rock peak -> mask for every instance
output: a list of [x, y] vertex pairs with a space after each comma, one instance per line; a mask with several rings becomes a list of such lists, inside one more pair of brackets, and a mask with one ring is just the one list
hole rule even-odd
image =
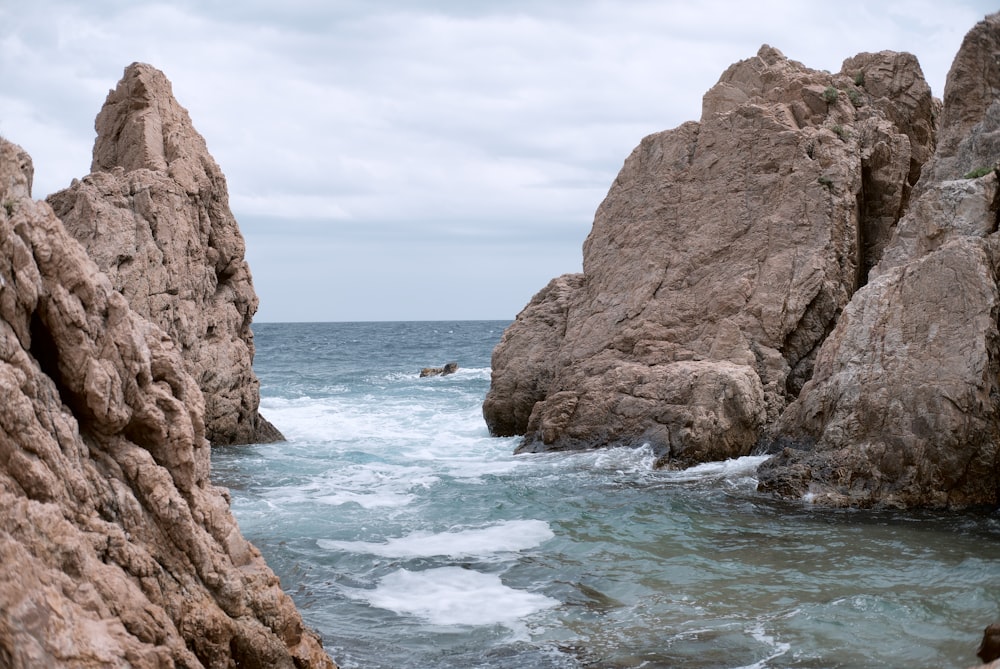
[[97, 136], [93, 150], [91, 172], [101, 172], [120, 168], [127, 172], [143, 169], [167, 173], [194, 191], [198, 183], [218, 181], [223, 178], [221, 170], [209, 154], [204, 138], [195, 129], [187, 111], [174, 97], [171, 84], [163, 72], [148, 64], [136, 62], [128, 66], [115, 89], [111, 90], [95, 122]]
[[21, 198], [30, 198], [33, 178], [33, 163], [29, 155], [19, 146], [6, 142], [2, 144], [5, 155], [4, 159], [0, 161], [0, 196], [5, 200]]
[[757, 52], [757, 57], [770, 65], [772, 65], [781, 60], [787, 60], [783, 53], [778, 49], [767, 44], [763, 44]]
[[254, 443], [280, 440], [282, 435], [258, 414], [259, 383], [252, 369], [254, 350], [250, 324], [258, 303], [245, 257], [245, 242], [230, 207], [226, 179], [185, 110], [173, 96], [171, 83], [161, 71], [145, 63], [130, 64], [97, 116], [92, 174], [47, 199], [70, 233], [79, 240], [134, 310], [158, 325], [179, 344], [188, 372], [197, 379], [206, 401], [206, 433], [213, 444]]
[[1000, 151], [1000, 12], [985, 17], [967, 33], [949, 71], [944, 92], [937, 151], [922, 175], [918, 192], [936, 182], [961, 178], [970, 171], [995, 165]]

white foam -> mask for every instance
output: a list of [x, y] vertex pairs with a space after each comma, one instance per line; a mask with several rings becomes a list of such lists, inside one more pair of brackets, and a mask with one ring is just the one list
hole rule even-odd
[[529, 464], [513, 455], [516, 439], [500, 439], [489, 437], [484, 425], [474, 425], [474, 434], [456, 434], [456, 428], [453, 424], [448, 432], [436, 432], [422, 442], [414, 442], [407, 446], [404, 453], [408, 461], [431, 463], [435, 471], [445, 473], [455, 478], [476, 481], [487, 475], [502, 475]]
[[767, 634], [760, 625], [748, 630], [755, 640], [771, 648], [773, 652], [767, 657], [753, 664], [737, 668], [740, 669], [767, 669], [770, 665], [770, 661], [775, 659], [787, 653], [792, 646], [786, 642], [778, 642], [774, 636]]
[[456, 412], [453, 398], [434, 395], [425, 397], [403, 396], [388, 396], [375, 393], [366, 396], [310, 398], [306, 397], [275, 402], [265, 410], [269, 420], [277, 426], [290, 441], [320, 444], [372, 441], [406, 443], [421, 440], [427, 435], [439, 433], [462, 435], [487, 435], [478, 401]]
[[491, 367], [479, 368], [460, 368], [453, 375], [458, 378], [491, 380]]
[[498, 553], [513, 553], [537, 546], [555, 536], [547, 523], [539, 520], [517, 520], [498, 523], [487, 527], [437, 533], [413, 533], [403, 537], [390, 539], [385, 542], [337, 541], [320, 539], [316, 542], [321, 548], [357, 553], [364, 553], [386, 557], [403, 558], [444, 556], [455, 557], [486, 557]]
[[638, 448], [624, 447], [616, 447], [594, 451], [594, 468], [624, 473], [629, 472], [637, 473], [650, 471], [656, 459], [649, 444], [645, 444]]
[[345, 491], [322, 496], [313, 497], [313, 501], [317, 503], [336, 506], [351, 503], [355, 503], [366, 509], [408, 506], [413, 500], [415, 496], [407, 494], [387, 493], [380, 494], [368, 492], [364, 493], [356, 493]]
[[681, 471], [668, 473], [670, 480], [681, 482], [727, 479], [735, 479], [743, 477], [753, 476], [760, 464], [771, 456], [764, 455], [762, 456], [745, 456], [722, 461], [710, 462], [697, 465]]
[[448, 626], [477, 626], [503, 624], [509, 625], [524, 617], [559, 604], [557, 600], [538, 594], [515, 589], [504, 585], [499, 576], [452, 566], [412, 572], [403, 568], [385, 576], [374, 590], [356, 590], [354, 595], [366, 599], [373, 606], [393, 611], [400, 614], [417, 616], [435, 625]]
[[429, 488], [440, 480], [429, 468], [416, 466], [410, 467], [385, 463], [369, 463], [365, 464], [354, 464], [326, 472], [303, 485], [289, 486], [270, 489], [264, 495], [268, 500], [279, 506], [301, 503], [316, 503], [328, 505], [355, 503], [365, 508], [396, 507], [406, 506], [415, 499], [414, 489]]

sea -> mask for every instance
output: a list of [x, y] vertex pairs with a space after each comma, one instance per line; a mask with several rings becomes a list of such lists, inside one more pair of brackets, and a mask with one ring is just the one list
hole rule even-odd
[[[955, 513], [831, 510], [757, 493], [755, 471], [764, 458], [751, 456], [674, 471], [653, 469], [654, 456], [647, 448], [613, 448], [579, 452], [513, 455], [519, 439], [490, 437], [480, 410], [490, 382], [490, 355], [509, 321], [255, 324], [256, 371], [261, 381], [261, 412], [288, 437], [284, 443], [213, 449], [213, 481], [230, 489], [236, 517], [246, 537], [258, 547], [332, 657], [344, 669], [703, 668], [962, 668], [977, 664], [976, 650], [986, 624], [1000, 620], [1000, 514], [990, 510]], [[420, 369], [455, 361], [460, 369], [450, 376], [419, 378]]]

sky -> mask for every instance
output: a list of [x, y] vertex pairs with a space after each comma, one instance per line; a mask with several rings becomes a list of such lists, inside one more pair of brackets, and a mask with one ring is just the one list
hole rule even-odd
[[701, 98], [731, 63], [750, 57], [765, 43], [814, 69], [838, 71], [843, 60], [860, 52], [888, 49], [915, 53], [935, 96], [941, 98], [948, 69], [967, 30], [998, 6], [974, 0], [802, 1], [554, 0], [491, 2], [480, 0], [173, 0], [0, 0], [0, 135], [24, 147], [35, 161], [34, 198], [43, 198], [89, 172], [95, 117], [127, 65], [138, 60], [162, 69], [228, 179], [231, 206], [246, 239], [247, 255], [260, 301], [257, 322], [512, 319], [552, 277], [581, 270], [582, 248], [597, 208], [629, 153], [643, 137], [700, 117]]

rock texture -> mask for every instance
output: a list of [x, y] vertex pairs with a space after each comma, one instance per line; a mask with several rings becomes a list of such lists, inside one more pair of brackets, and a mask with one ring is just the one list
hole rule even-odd
[[63, 226], [48, 204], [30, 200], [31, 161], [17, 146], [0, 139], [0, 409], [0, 666], [18, 668], [53, 667], [334, 667], [315, 634], [303, 627], [301, 618], [256, 549], [243, 538], [229, 509], [227, 492], [211, 484], [202, 394], [181, 360], [181, 349], [165, 332], [130, 309], [128, 303]]
[[251, 367], [254, 351], [250, 320], [258, 307], [249, 269], [244, 259], [245, 244], [229, 205], [225, 177], [209, 153], [203, 138], [194, 128], [186, 110], [175, 101], [168, 79], [152, 66], [136, 63], [128, 67], [98, 116], [91, 174], [47, 200], [73, 236], [77, 238], [134, 309], [166, 331], [178, 344], [186, 366], [204, 393], [206, 433], [213, 445], [279, 441], [282, 435], [258, 414], [259, 383]]
[[914, 56], [889, 52], [857, 55], [837, 74], [814, 71], [764, 45], [756, 56], [731, 66], [705, 96], [701, 120], [646, 137], [630, 155], [598, 211], [584, 247], [583, 274], [560, 277], [535, 296], [504, 335], [494, 353], [492, 382], [483, 413], [493, 435], [525, 434], [522, 451], [649, 443], [670, 467], [747, 454], [811, 377], [817, 352], [850, 299], [881, 256], [917, 182], [922, 162], [934, 151], [933, 100]]
[[761, 488], [794, 497], [803, 496], [827, 504], [952, 507], [1000, 504], [1000, 289], [1000, 253], [998, 181], [995, 169], [976, 179], [960, 178], [973, 166], [995, 167], [1000, 159], [1000, 144], [995, 137], [1000, 86], [1000, 13], [980, 22], [965, 39], [947, 79], [939, 147], [916, 185], [917, 200], [907, 211], [867, 286], [857, 293], [818, 355], [813, 376], [776, 425], [775, 441], [789, 447], [760, 467]]

